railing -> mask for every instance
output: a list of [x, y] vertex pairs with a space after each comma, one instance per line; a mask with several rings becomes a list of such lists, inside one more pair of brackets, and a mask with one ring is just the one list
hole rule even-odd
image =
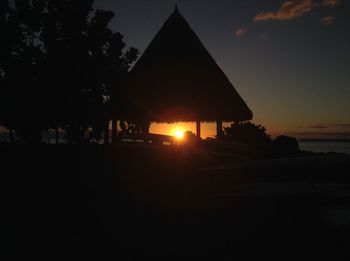
[[174, 136], [158, 134], [138, 134], [134, 135], [120, 135], [119, 138], [122, 142], [142, 143], [148, 144], [163, 145], [179, 145], [181, 142], [174, 137]]

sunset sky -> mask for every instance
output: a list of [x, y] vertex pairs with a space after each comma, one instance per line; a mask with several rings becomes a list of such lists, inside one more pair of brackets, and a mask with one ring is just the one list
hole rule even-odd
[[[127, 45], [135, 47], [142, 51], [145, 49], [174, 9], [176, 3], [180, 11], [252, 110], [254, 114], [253, 122], [266, 126], [270, 134], [288, 134], [300, 137], [317, 137], [320, 132], [322, 137], [350, 137], [350, 1], [346, 0], [237, 0], [125, 0], [96, 0], [96, 7], [111, 10], [117, 13], [111, 28], [124, 34]], [[170, 132], [173, 126], [152, 126], [151, 131]], [[214, 126], [203, 126], [203, 136], [214, 136]], [[194, 124], [184, 125], [185, 129], [194, 130]]]

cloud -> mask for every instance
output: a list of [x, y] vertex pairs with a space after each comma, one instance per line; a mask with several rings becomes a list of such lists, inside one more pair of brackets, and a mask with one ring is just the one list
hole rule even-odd
[[263, 40], [267, 40], [269, 37], [269, 36], [267, 32], [263, 32], [261, 35], [261, 37]]
[[324, 124], [315, 124], [317, 125], [313, 125], [308, 128], [317, 129], [326, 129], [332, 127], [330, 125]]
[[323, 0], [322, 5], [325, 6], [331, 7], [335, 7], [339, 5], [340, 5], [341, 1], [339, 0]]
[[317, 124], [309, 126], [308, 128], [314, 129], [318, 129], [335, 128], [350, 128], [350, 123], [342, 123], [340, 124]]
[[331, 25], [335, 23], [336, 16], [335, 18], [335, 16], [328, 16], [324, 17], [320, 20], [322, 24], [327, 25]]
[[333, 126], [337, 127], [346, 128], [350, 128], [350, 124], [346, 123], [347, 124], [334, 124]]
[[341, 139], [345, 137], [349, 139], [350, 137], [350, 123], [340, 123], [324, 124], [320, 123], [322, 124], [317, 124], [306, 126], [296, 126], [297, 131], [293, 131], [286, 133], [291, 136], [296, 136], [300, 138], [332, 138]]
[[304, 15], [304, 14], [309, 12], [315, 9], [318, 5], [312, 0], [288, 0], [283, 3], [278, 11], [274, 12], [261, 12], [254, 17], [254, 22], [273, 20], [291, 20]]
[[240, 38], [241, 37], [243, 36], [248, 32], [247, 29], [243, 28], [239, 28], [236, 32], [236, 37]]
[[287, 132], [289, 135], [294, 136], [328, 136], [326, 137], [330, 136], [344, 137], [350, 137], [350, 132]]

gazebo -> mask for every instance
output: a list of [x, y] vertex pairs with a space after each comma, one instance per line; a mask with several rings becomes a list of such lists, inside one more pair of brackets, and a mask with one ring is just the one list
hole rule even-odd
[[233, 121], [237, 122], [251, 120], [253, 116], [252, 112], [223, 72], [198, 38], [176, 6], [174, 11], [156, 35], [148, 47], [131, 70], [123, 87], [122, 94], [123, 99], [122, 110], [115, 111], [115, 115], [120, 119], [133, 120], [144, 120], [161, 123], [188, 122], [196, 122], [196, 134], [200, 137], [200, 122], [217, 122], [217, 135], [222, 136], [222, 121]]

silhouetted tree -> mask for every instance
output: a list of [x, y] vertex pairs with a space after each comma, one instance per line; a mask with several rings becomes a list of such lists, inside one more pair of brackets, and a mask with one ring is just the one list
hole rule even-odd
[[21, 41], [21, 33], [18, 26], [14, 23], [13, 18], [13, 10], [10, 6], [9, 1], [5, 0], [0, 0], [0, 30], [1, 34], [0, 43], [0, 106], [0, 124], [10, 129], [10, 140], [13, 141], [13, 131], [14, 125], [12, 112], [11, 107], [11, 97], [13, 97], [10, 92], [8, 76], [11, 64], [15, 56], [14, 53], [16, 49], [16, 45]]
[[[51, 110], [55, 118], [54, 124], [60, 126], [67, 131], [69, 142], [82, 142], [83, 134], [90, 127], [93, 131], [92, 138], [99, 139], [107, 124], [110, 117], [109, 108], [114, 93], [118, 94], [117, 90], [121, 78], [128, 70], [130, 65], [137, 57], [138, 51], [132, 48], [123, 53], [125, 46], [122, 34], [113, 32], [108, 26], [114, 16], [113, 12], [93, 9], [91, 0], [79, 1], [48, 1], [48, 10], [42, 36], [45, 52], [47, 56], [48, 80], [57, 79], [53, 84], [54, 94]], [[129, 52], [135, 55], [130, 57]]]
[[93, 9], [93, 0], [15, 0], [10, 6], [9, 1], [1, 0], [0, 5], [0, 30], [9, 36], [1, 39], [0, 79], [3, 92], [1, 107], [6, 107], [7, 113], [0, 113], [0, 123], [9, 128], [14, 128], [20, 133], [23, 140], [27, 142], [41, 142], [41, 131], [48, 128], [65, 129], [69, 142], [85, 142], [84, 132], [88, 129], [93, 129], [92, 138], [98, 139], [110, 119], [109, 111], [112, 101], [117, 102], [119, 93], [117, 89], [131, 65], [136, 59], [139, 53], [134, 47], [124, 51], [125, 45], [122, 34], [113, 32], [108, 26], [114, 16], [112, 12]]
[[6, 14], [1, 14], [2, 19], [7, 20], [7, 30], [15, 30], [10, 33], [10, 37], [3, 40], [5, 47], [2, 51], [7, 52], [5, 56], [4, 77], [6, 81], [6, 89], [4, 97], [9, 105], [8, 110], [8, 116], [5, 120], [4, 125], [9, 128], [15, 128], [19, 133], [23, 141], [30, 142], [41, 142], [41, 130], [47, 125], [47, 117], [45, 117], [45, 100], [43, 85], [40, 78], [40, 68], [42, 65], [43, 57], [39, 40], [39, 36], [42, 24], [42, 16], [45, 6], [45, 0], [33, 0], [29, 1], [19, 0], [14, 0], [13, 6], [9, 6], [8, 1], [3, 1], [4, 5], [8, 10]]

